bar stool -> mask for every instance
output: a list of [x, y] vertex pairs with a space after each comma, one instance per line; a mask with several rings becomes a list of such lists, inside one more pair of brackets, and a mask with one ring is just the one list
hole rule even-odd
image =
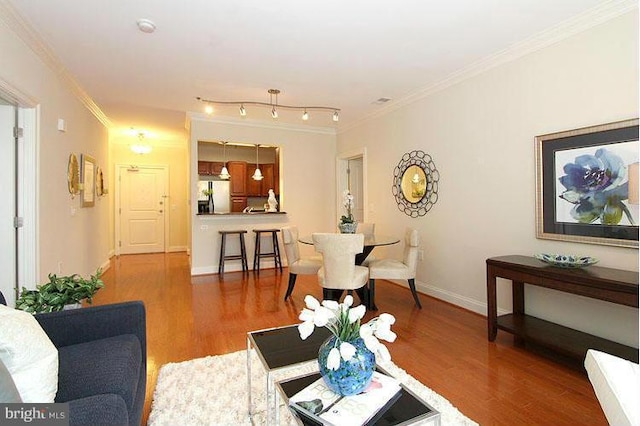
[[[248, 267], [246, 249], [244, 235], [248, 232], [245, 230], [233, 230], [229, 231], [218, 231], [221, 236], [221, 243], [220, 252], [218, 273], [223, 275], [224, 271], [224, 262], [227, 260], [241, 260], [242, 268], [242, 272], [248, 271]], [[235, 234], [239, 235], [240, 249], [240, 254], [226, 255], [226, 239], [227, 235], [235, 235]]]
[[[264, 229], [262, 230], [254, 229], [255, 237], [255, 246], [254, 255], [253, 270], [259, 273], [260, 267], [260, 259], [273, 257], [274, 261], [274, 267], [279, 268], [282, 273], [282, 266], [277, 235], [280, 230], [278, 229]], [[262, 233], [270, 233], [272, 237], [272, 251], [264, 253], [261, 250], [261, 239]]]

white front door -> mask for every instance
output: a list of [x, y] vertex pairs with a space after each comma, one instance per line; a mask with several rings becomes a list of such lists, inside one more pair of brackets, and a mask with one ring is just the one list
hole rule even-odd
[[167, 211], [168, 196], [167, 192], [168, 172], [167, 168], [163, 166], [117, 166], [119, 206], [116, 206], [119, 219], [119, 240], [116, 254], [129, 254], [165, 252], [165, 223]]

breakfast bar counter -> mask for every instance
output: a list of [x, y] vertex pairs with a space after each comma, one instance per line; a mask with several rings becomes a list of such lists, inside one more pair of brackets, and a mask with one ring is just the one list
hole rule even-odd
[[[198, 275], [217, 274], [218, 270], [221, 244], [221, 236], [220, 231], [229, 231], [246, 230], [245, 239], [248, 264], [252, 264], [255, 245], [255, 235], [252, 230], [279, 229], [289, 225], [289, 218], [286, 212], [276, 212], [254, 211], [245, 213], [218, 213], [208, 214], [204, 213], [192, 215], [191, 268], [191, 275]], [[225, 252], [229, 256], [240, 252], [240, 243], [238, 238], [227, 238]], [[241, 260], [226, 261], [225, 273], [238, 271], [242, 270]], [[273, 268], [273, 263], [264, 258], [261, 263], [261, 268]], [[279, 234], [278, 239], [280, 252], [285, 253], [282, 238]], [[266, 237], [261, 244], [264, 250], [267, 246]]]
[[242, 212], [217, 213], [219, 212], [209, 213], [198, 213], [197, 216], [202, 217], [224, 217], [233, 216], [242, 217], [246, 216], [248, 217], [260, 215], [286, 215], [286, 212], [277, 211], [277, 212], [253, 211], [244, 213]]

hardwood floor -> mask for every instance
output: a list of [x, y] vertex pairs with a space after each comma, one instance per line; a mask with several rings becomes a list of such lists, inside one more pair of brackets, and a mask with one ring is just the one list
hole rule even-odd
[[[430, 297], [420, 294], [423, 310], [416, 309], [409, 290], [383, 280], [376, 280], [376, 299], [379, 311], [392, 313], [398, 319], [393, 328], [398, 335], [396, 342], [387, 345], [394, 362], [427, 386], [445, 397], [464, 414], [482, 425], [607, 425], [606, 421], [586, 375], [513, 345], [512, 337], [500, 331], [495, 342], [487, 342], [486, 318]], [[273, 269], [261, 271], [259, 277], [251, 272], [244, 276], [239, 272], [226, 273], [221, 279], [218, 275], [190, 277], [188, 257], [185, 253], [120, 256], [112, 260], [111, 268], [102, 276], [106, 286], [94, 297], [94, 305], [130, 300], [142, 300], [147, 305], [148, 377], [144, 419], [146, 424], [159, 369], [163, 364], [246, 349], [246, 333], [251, 330], [297, 323], [305, 294], [311, 294], [320, 299], [322, 292], [314, 276], [299, 276], [291, 300], [284, 302], [283, 297], [287, 287], [288, 272], [278, 273]], [[365, 320], [377, 314], [368, 312]]]

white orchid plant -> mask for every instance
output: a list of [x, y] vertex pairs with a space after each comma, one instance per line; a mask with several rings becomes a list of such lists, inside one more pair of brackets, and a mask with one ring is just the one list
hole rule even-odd
[[343, 207], [345, 208], [346, 214], [341, 216], [340, 221], [342, 223], [353, 223], [354, 221], [352, 210], [354, 206], [354, 198], [352, 194], [351, 194], [349, 190], [343, 190]]
[[327, 327], [336, 338], [336, 346], [330, 350], [327, 360], [327, 369], [336, 370], [340, 367], [341, 358], [346, 361], [350, 360], [356, 353], [356, 348], [349, 342], [361, 337], [367, 348], [375, 354], [377, 360], [386, 362], [391, 359], [389, 351], [380, 341], [394, 342], [397, 336], [390, 328], [395, 322], [395, 317], [389, 313], [384, 313], [361, 326], [361, 319], [365, 316], [366, 309], [364, 305], [353, 306], [353, 299], [352, 295], [347, 295], [342, 303], [330, 300], [319, 301], [311, 295], [306, 295], [305, 300], [306, 306], [299, 315], [299, 319], [303, 321], [298, 327], [300, 337], [304, 340], [311, 335], [316, 327]]

